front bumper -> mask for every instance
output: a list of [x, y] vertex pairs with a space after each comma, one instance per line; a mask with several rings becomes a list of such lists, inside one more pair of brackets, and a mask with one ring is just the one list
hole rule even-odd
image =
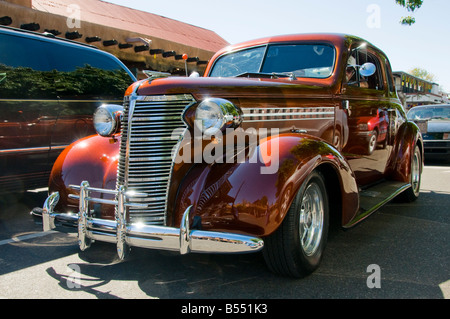
[[[182, 255], [190, 252], [203, 253], [244, 253], [260, 251], [263, 247], [263, 240], [256, 237], [238, 234], [190, 229], [190, 216], [193, 210], [192, 206], [186, 209], [183, 215], [180, 228], [126, 223], [126, 207], [142, 205], [138, 203], [131, 203], [130, 198], [147, 196], [145, 194], [127, 193], [125, 187], [121, 186], [117, 191], [89, 187], [88, 182], [84, 182], [79, 186], [71, 186], [71, 188], [80, 190], [80, 196], [70, 195], [70, 197], [79, 199], [79, 214], [61, 214], [54, 211], [55, 207], [59, 200], [58, 192], [51, 194], [45, 202], [42, 211], [33, 210], [34, 217], [42, 217], [43, 231], [53, 230], [58, 226], [65, 225], [77, 227], [78, 231], [78, 243], [81, 250], [87, 249], [94, 240], [116, 244], [119, 258], [125, 259], [131, 247], [137, 247], [164, 250], [179, 251]], [[90, 217], [89, 203], [111, 204], [116, 205], [116, 220], [108, 220]], [[90, 197], [90, 192], [115, 195], [116, 201]]]
[[426, 159], [445, 159], [450, 160], [450, 140], [424, 140], [424, 154]]

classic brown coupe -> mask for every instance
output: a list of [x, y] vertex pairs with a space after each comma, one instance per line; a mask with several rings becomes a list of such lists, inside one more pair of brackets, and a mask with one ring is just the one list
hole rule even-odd
[[[132, 246], [178, 251], [182, 254], [191, 252], [210, 253], [238, 253], [262, 251], [270, 269], [279, 274], [300, 277], [312, 272], [319, 266], [326, 245], [329, 226], [334, 219], [344, 228], [351, 228], [398, 195], [406, 201], [414, 201], [419, 195], [423, 158], [423, 141], [418, 127], [408, 119], [397, 97], [390, 65], [384, 53], [366, 41], [354, 36], [331, 34], [312, 34], [270, 37], [224, 48], [211, 59], [203, 77], [175, 77], [138, 81], [126, 90], [123, 106], [105, 105], [97, 109], [94, 120], [98, 135], [81, 139], [64, 150], [53, 168], [50, 180], [50, 194], [43, 208], [34, 210], [33, 214], [42, 218], [45, 231], [60, 226], [77, 226], [80, 249], [85, 250], [95, 240], [115, 243], [120, 257], [125, 258]], [[357, 117], [382, 112], [385, 125], [382, 144], [368, 152], [370, 139], [352, 138], [369, 128], [349, 123], [361, 123]]]

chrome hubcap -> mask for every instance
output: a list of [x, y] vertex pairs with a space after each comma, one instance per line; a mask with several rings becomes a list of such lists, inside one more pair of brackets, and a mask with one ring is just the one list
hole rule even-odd
[[419, 153], [416, 151], [412, 160], [411, 174], [412, 174], [411, 182], [414, 193], [414, 194], [418, 195], [420, 187], [420, 169], [421, 171], [420, 157]]
[[376, 143], [376, 134], [374, 133], [371, 137], [369, 143], [369, 149], [371, 152], [375, 149]]
[[313, 255], [317, 250], [321, 242], [324, 219], [324, 209], [322, 192], [318, 184], [312, 183], [306, 189], [303, 197], [301, 207], [299, 228], [301, 245], [306, 255], [309, 256]]

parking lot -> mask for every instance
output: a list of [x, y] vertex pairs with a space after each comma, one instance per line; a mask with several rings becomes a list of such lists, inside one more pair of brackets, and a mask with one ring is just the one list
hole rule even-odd
[[88, 251], [80, 252], [78, 248], [76, 234], [50, 232], [44, 233], [39, 225], [34, 224], [29, 214], [30, 208], [43, 203], [46, 192], [28, 193], [22, 196], [2, 198], [0, 216], [0, 298], [23, 298], [28, 299], [51, 298], [93, 298], [108, 299], [112, 298], [213, 299], [254, 299], [384, 298], [431, 298], [435, 299], [450, 298], [450, 209], [450, 165], [437, 162], [425, 164], [421, 193], [418, 201], [410, 204], [391, 203], [385, 206], [360, 225], [348, 231], [336, 230], [331, 232], [322, 265], [314, 274], [299, 280], [277, 276], [268, 271], [261, 254], [237, 255], [181, 255], [134, 248], [129, 259], [122, 262], [117, 259], [114, 245], [96, 242]]

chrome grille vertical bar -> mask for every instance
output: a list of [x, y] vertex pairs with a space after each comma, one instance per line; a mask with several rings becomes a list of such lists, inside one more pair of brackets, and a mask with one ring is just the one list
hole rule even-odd
[[81, 251], [83, 251], [90, 247], [90, 240], [87, 235], [87, 221], [89, 210], [89, 182], [85, 181], [81, 183], [80, 191], [78, 223], [78, 243]]
[[116, 241], [117, 248], [117, 252], [120, 259], [124, 260], [128, 256], [130, 249], [126, 241], [127, 230], [126, 217], [126, 212], [125, 201], [126, 203], [125, 193], [126, 191], [125, 186], [120, 186], [118, 190], [117, 201], [117, 205], [116, 220], [117, 226], [116, 230], [117, 236], [117, 243]]

